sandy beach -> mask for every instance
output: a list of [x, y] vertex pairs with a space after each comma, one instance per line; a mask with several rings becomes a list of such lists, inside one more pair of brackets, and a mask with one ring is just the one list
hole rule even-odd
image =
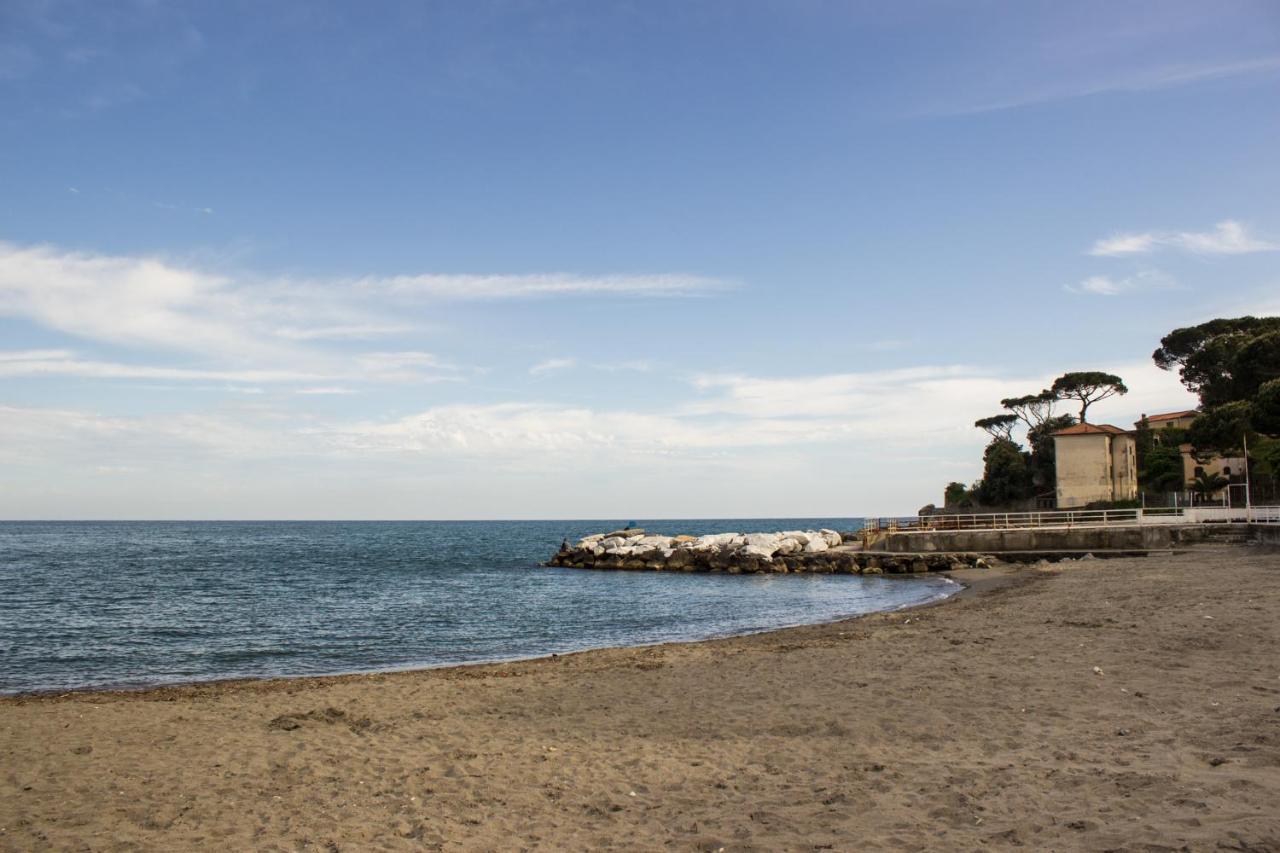
[[0, 700], [0, 850], [407, 850], [422, 849], [833, 850], [984, 849], [1020, 846], [1043, 850], [1280, 850], [1280, 554], [1241, 547], [1180, 555], [959, 573], [973, 590], [936, 606], [839, 623], [694, 644], [593, 652], [514, 664], [403, 673]]

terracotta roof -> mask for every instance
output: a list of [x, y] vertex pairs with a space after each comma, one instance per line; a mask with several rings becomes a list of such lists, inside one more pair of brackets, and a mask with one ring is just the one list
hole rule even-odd
[[1176, 412], [1164, 413], [1146, 416], [1147, 422], [1155, 422], [1178, 419], [1186, 417], [1195, 417], [1200, 413], [1196, 410], [1187, 410]]
[[1055, 432], [1054, 436], [1088, 435], [1091, 434], [1107, 434], [1120, 435], [1127, 434], [1128, 431], [1112, 425], [1104, 424], [1100, 424], [1080, 423]]

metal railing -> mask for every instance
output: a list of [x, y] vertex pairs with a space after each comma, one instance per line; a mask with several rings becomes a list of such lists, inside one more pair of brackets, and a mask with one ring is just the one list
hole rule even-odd
[[1228, 507], [1202, 506], [1092, 510], [1065, 510], [970, 514], [954, 514], [866, 519], [862, 533], [864, 539], [882, 533], [922, 531], [992, 530], [1096, 527], [1221, 522], [1262, 523], [1280, 523], [1280, 506]]
[[1280, 506], [1254, 506], [1249, 509], [1249, 516], [1248, 521], [1251, 523], [1274, 524], [1280, 524]]

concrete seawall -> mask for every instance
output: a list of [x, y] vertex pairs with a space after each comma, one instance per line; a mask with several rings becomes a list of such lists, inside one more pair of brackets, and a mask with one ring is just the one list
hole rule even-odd
[[996, 553], [1013, 551], [1030, 552], [1146, 551], [1161, 550], [1206, 542], [1243, 542], [1253, 538], [1253, 530], [1267, 525], [1223, 524], [1192, 524], [1188, 525], [1134, 525], [1099, 527], [1020, 529], [998, 530], [903, 531], [885, 533], [870, 547], [873, 552], [900, 553], [923, 553], [965, 551]]
[[1280, 524], [1254, 524], [1250, 526], [1253, 541], [1261, 545], [1280, 547]]

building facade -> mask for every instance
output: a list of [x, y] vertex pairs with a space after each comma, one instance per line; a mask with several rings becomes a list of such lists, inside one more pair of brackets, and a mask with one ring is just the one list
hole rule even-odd
[[1135, 500], [1138, 493], [1136, 446], [1133, 434], [1116, 426], [1080, 423], [1054, 433], [1056, 477], [1056, 501], [1059, 509], [1082, 508], [1092, 503]]
[[[1191, 443], [1181, 442], [1178, 447], [1182, 457], [1184, 484], [1190, 485], [1200, 473], [1218, 475], [1229, 481], [1234, 477], [1238, 478], [1243, 474], [1246, 461], [1243, 457], [1230, 457], [1212, 453], [1198, 457]], [[1143, 415], [1150, 429], [1157, 433], [1170, 428], [1187, 429], [1199, 413], [1196, 409], [1152, 415]], [[1210, 496], [1214, 499], [1220, 498], [1224, 490], [1218, 490]], [[1140, 420], [1135, 426], [1141, 425]]]

